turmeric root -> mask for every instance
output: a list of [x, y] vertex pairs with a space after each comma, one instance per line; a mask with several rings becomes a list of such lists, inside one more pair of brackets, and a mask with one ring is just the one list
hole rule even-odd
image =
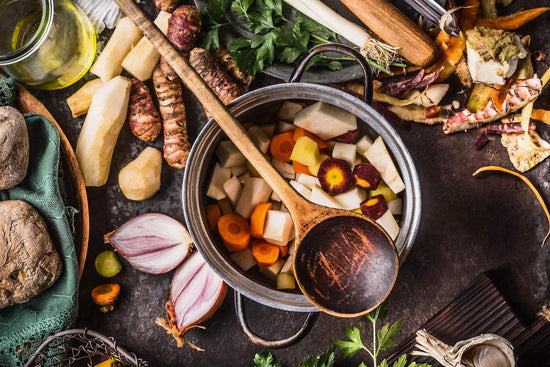
[[174, 9], [178, 6], [179, 2], [179, 0], [155, 0], [155, 3], [156, 7], [162, 11], [170, 12], [170, 13], [174, 11]]
[[128, 118], [131, 129], [134, 135], [139, 139], [145, 141], [153, 141], [160, 134], [162, 127], [160, 116], [154, 104], [149, 88], [135, 77], [131, 81], [130, 97], [128, 113]]
[[185, 109], [182, 97], [182, 88], [179, 79], [171, 81], [165, 77], [158, 65], [153, 74], [153, 82], [159, 104], [159, 110], [162, 118], [164, 135], [164, 158], [169, 165], [178, 169], [184, 169], [191, 147], [188, 136]]
[[228, 50], [222, 47], [220, 47], [215, 51], [214, 55], [218, 61], [228, 74], [232, 76], [243, 88], [245, 92], [248, 91], [248, 88], [254, 77], [249, 75], [246, 71], [241, 71], [237, 65], [234, 62]]
[[[169, 20], [167, 36], [172, 43], [182, 54], [185, 58], [189, 58], [189, 51], [194, 48], [199, 38], [202, 23], [199, 11], [195, 6], [187, 5], [181, 5], [173, 12]], [[167, 79], [172, 80], [177, 79], [177, 75], [164, 58], [161, 58], [160, 64], [162, 71]]]

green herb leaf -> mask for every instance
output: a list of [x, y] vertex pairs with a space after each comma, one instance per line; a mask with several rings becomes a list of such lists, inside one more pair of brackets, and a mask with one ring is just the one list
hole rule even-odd
[[313, 356], [309, 358], [305, 361], [296, 367], [332, 367], [335, 362], [335, 352], [336, 346], [331, 346], [328, 350], [321, 354], [317, 356]]
[[388, 367], [388, 364], [386, 359], [384, 359], [379, 365], [379, 367]]
[[387, 311], [386, 302], [384, 302], [374, 310], [366, 315], [367, 319], [374, 323], [383, 318], [387, 315]]
[[353, 329], [346, 327], [343, 330], [344, 336], [351, 340], [350, 341], [342, 340], [337, 340], [333, 343], [336, 347], [342, 351], [342, 358], [348, 358], [352, 357], [356, 354], [361, 350], [365, 348], [362, 342], [360, 332], [358, 328], [354, 327]]
[[405, 367], [407, 362], [407, 357], [404, 353], [403, 355], [401, 355], [399, 359], [395, 362], [394, 361], [393, 367]]
[[207, 33], [203, 35], [200, 41], [200, 45], [201, 47], [212, 51], [217, 49], [220, 47], [219, 36], [219, 29], [220, 29], [222, 25], [215, 25], [217, 26], [212, 26]]
[[384, 350], [388, 348], [398, 345], [390, 338], [394, 335], [400, 330], [400, 326], [404, 318], [400, 318], [390, 326], [390, 324], [385, 325], [378, 331], [377, 336], [378, 344], [380, 350]]
[[261, 352], [256, 354], [254, 359], [254, 363], [255, 363], [254, 367], [281, 367], [281, 364], [277, 363], [275, 363], [275, 360], [272, 354], [264, 351]]
[[296, 10], [295, 17], [296, 24], [300, 24], [303, 28], [305, 30], [310, 33], [317, 32], [325, 36], [328, 41], [337, 41], [337, 37], [336, 33], [300, 12]]
[[250, 22], [250, 20], [248, 14], [248, 10], [250, 7], [254, 2], [254, 0], [234, 0], [231, 4], [231, 11], [232, 11], [236, 14], [239, 19], [246, 22]]

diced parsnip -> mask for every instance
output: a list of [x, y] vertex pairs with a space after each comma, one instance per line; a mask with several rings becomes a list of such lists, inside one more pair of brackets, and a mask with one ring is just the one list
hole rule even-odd
[[139, 155], [139, 156], [120, 170], [118, 177], [118, 183], [125, 197], [131, 200], [139, 201], [149, 199], [160, 189], [161, 181], [162, 154], [159, 150], [152, 147], [146, 147]]
[[276, 281], [278, 275], [285, 262], [283, 259], [278, 259], [273, 265], [266, 267], [259, 267], [259, 271], [267, 277], [274, 281]]
[[318, 136], [322, 139], [327, 140], [346, 133], [351, 130], [357, 129], [357, 123], [356, 116], [340, 108], [330, 104], [322, 102], [318, 102], [305, 108], [297, 114], [294, 120], [294, 124]]
[[365, 154], [368, 160], [379, 172], [382, 178], [392, 191], [397, 194], [405, 189], [405, 186], [390, 155], [389, 154], [381, 137], [378, 137]]
[[403, 202], [401, 198], [397, 198], [388, 202], [387, 201], [388, 209], [393, 215], [397, 215], [402, 214], [402, 210]]
[[231, 172], [233, 176], [238, 177], [248, 172], [248, 170], [245, 163], [243, 165], [231, 167]]
[[309, 200], [311, 196], [311, 190], [304, 185], [296, 181], [292, 180], [289, 183], [297, 192], [305, 198]]
[[353, 187], [353, 188], [343, 193], [333, 196], [333, 199], [337, 201], [341, 207], [345, 209], [352, 210], [360, 207], [361, 202], [362, 202], [367, 198], [368, 194], [366, 191], [358, 187]]
[[[438, 105], [443, 98], [447, 92], [449, 88], [449, 84], [431, 84], [428, 88], [422, 95], [413, 102], [413, 104], [422, 106], [427, 107]], [[405, 99], [413, 99], [422, 93], [422, 91], [414, 90], [402, 97]]]
[[235, 212], [245, 218], [249, 219], [255, 207], [259, 204], [268, 202], [272, 192], [272, 190], [263, 179], [251, 177], [245, 182], [243, 190], [236, 207]]
[[352, 144], [340, 143], [337, 142], [334, 146], [332, 153], [332, 158], [336, 158], [341, 159], [345, 161], [353, 168], [356, 158], [356, 145]]
[[260, 127], [264, 132], [269, 139], [271, 139], [273, 136], [275, 132], [276, 126], [276, 124], [270, 124], [266, 125], [261, 125]]
[[256, 265], [256, 262], [252, 253], [251, 247], [249, 246], [243, 250], [231, 253], [230, 257], [243, 271], [247, 271]]
[[103, 50], [90, 70], [90, 72], [99, 77], [105, 83], [121, 73], [122, 69], [122, 62], [131, 49], [143, 36], [137, 27], [127, 16], [119, 20], [114, 32]]
[[281, 200], [281, 199], [275, 191], [273, 191], [270, 198], [271, 201], [279, 202], [280, 204]]
[[325, 154], [320, 154], [317, 163], [308, 167], [308, 169], [312, 175], [317, 176], [321, 163], [328, 158], [329, 158], [329, 156]]
[[294, 256], [293, 254], [289, 254], [289, 255], [283, 266], [280, 271], [280, 273], [285, 273], [294, 274], [293, 267]]
[[276, 128], [275, 133], [279, 134], [282, 133], [295, 130], [295, 126], [293, 124], [282, 121], [279, 121], [276, 126]]
[[223, 184], [223, 188], [233, 207], [235, 207], [240, 197], [243, 188], [237, 177], [234, 177], [234, 176], [229, 179]]
[[270, 142], [270, 138], [267, 136], [262, 128], [258, 126], [253, 126], [248, 130], [248, 134], [250, 138], [254, 144], [263, 154], [267, 153], [269, 148]]
[[292, 122], [294, 119], [297, 113], [301, 111], [304, 107], [305, 105], [302, 103], [290, 101], [284, 101], [278, 113], [277, 117], [278, 119], [283, 121]]
[[310, 175], [304, 174], [297, 174], [297, 176], [296, 181], [302, 184], [308, 188], [308, 189], [312, 190], [313, 187], [316, 186], [320, 187], [321, 186], [320, 182], [318, 178]]
[[231, 169], [222, 167], [219, 163], [216, 163], [209, 184], [207, 191], [207, 196], [212, 198], [216, 200], [220, 200], [226, 197], [226, 194], [223, 188], [224, 183], [231, 177]]
[[[253, 166], [250, 162], [246, 161], [246, 167], [247, 167], [249, 174], [250, 172], [251, 177], [261, 178], [261, 176], [259, 173]], [[269, 162], [269, 159], [268, 160]]]
[[292, 164], [286, 163], [278, 160], [274, 158], [273, 157], [271, 161], [273, 166], [283, 177], [291, 180], [295, 179], [296, 173], [293, 168]]
[[399, 227], [393, 216], [389, 210], [387, 210], [376, 222], [386, 231], [392, 240], [396, 239], [399, 233], [400, 228]]
[[288, 289], [295, 289], [296, 287], [295, 279], [293, 275], [288, 273], [279, 273], [277, 276], [276, 284], [276, 288], [281, 290]]
[[[157, 50], [147, 38], [144, 35], [126, 56], [122, 62], [122, 67], [139, 80], [144, 81], [151, 78], [154, 70], [158, 64], [160, 59], [160, 55]], [[166, 35], [168, 28], [168, 21], [171, 15], [172, 14], [161, 10], [153, 23]]]
[[281, 210], [269, 210], [266, 217], [263, 236], [266, 241], [270, 243], [282, 246], [286, 246], [291, 239], [291, 235], [294, 231], [294, 225], [289, 213]]
[[233, 214], [234, 212], [230, 200], [226, 197], [218, 201], [218, 205], [220, 206], [220, 210], [222, 214], [222, 215]]
[[74, 118], [87, 113], [94, 95], [99, 89], [103, 84], [102, 80], [99, 77], [86, 83], [76, 92], [74, 94], [67, 98], [67, 104]]
[[397, 198], [397, 194], [396, 194], [389, 188], [385, 182], [381, 181], [377, 188], [374, 190], [370, 190], [369, 194], [370, 194], [371, 197], [378, 195], [383, 195], [386, 201], [388, 202], [392, 201]]
[[318, 146], [316, 142], [310, 138], [306, 136], [301, 136], [296, 140], [291, 156], [291, 160], [300, 163], [304, 165], [309, 166], [316, 164], [319, 160], [319, 150]]
[[366, 158], [365, 154], [367, 150], [371, 147], [373, 143], [371, 139], [366, 135], [365, 135], [359, 139], [355, 145], [356, 145], [356, 149], [357, 153]]
[[244, 156], [230, 140], [225, 140], [220, 142], [216, 150], [216, 155], [222, 167], [227, 168], [243, 165], [247, 162]]
[[103, 186], [107, 181], [113, 152], [118, 136], [127, 116], [129, 97], [131, 83], [125, 78], [119, 76], [112, 79], [101, 87], [95, 94], [78, 138], [76, 153], [84, 178], [86, 186]]
[[250, 172], [246, 171], [248, 172], [246, 172], [238, 177], [239, 181], [243, 186], [244, 184], [245, 183], [247, 179], [251, 177]]
[[312, 193], [310, 199], [311, 202], [324, 206], [333, 208], [342, 209], [340, 205], [335, 199], [325, 192], [320, 187], [314, 186], [312, 189]]

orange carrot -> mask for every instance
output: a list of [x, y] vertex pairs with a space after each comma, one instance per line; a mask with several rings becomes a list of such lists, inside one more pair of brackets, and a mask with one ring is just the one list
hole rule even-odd
[[283, 162], [289, 162], [291, 154], [295, 144], [293, 131], [288, 131], [283, 133], [275, 135], [273, 137], [269, 148], [272, 156], [276, 159]]
[[316, 135], [300, 127], [295, 127], [294, 134], [294, 141], [297, 141], [299, 137], [306, 136], [310, 138], [315, 141], [318, 145], [319, 149], [324, 149], [328, 146], [327, 142]]
[[229, 252], [233, 252], [242, 250], [246, 248], [250, 241], [251, 237], [249, 224], [243, 217], [233, 214], [222, 215], [218, 221], [218, 229], [224, 243]]
[[546, 124], [550, 124], [550, 111], [542, 109], [534, 109], [531, 114], [531, 118], [542, 122]]
[[308, 166], [307, 166], [295, 161], [293, 161], [293, 167], [296, 172], [302, 174], [306, 174], [311, 175]]
[[285, 257], [289, 252], [289, 247], [287, 246], [280, 246], [279, 244], [279, 254], [281, 258]]
[[257, 205], [253, 212], [251, 216], [251, 224], [250, 229], [252, 237], [258, 239], [262, 239], [263, 235], [265, 222], [268, 210], [272, 209], [273, 206], [272, 203], [263, 203], [258, 205]]
[[476, 23], [478, 16], [479, 9], [481, 4], [480, 0], [467, 0], [460, 15], [460, 28], [462, 32], [466, 32], [468, 30], [472, 29]]
[[278, 260], [280, 251], [279, 246], [269, 243], [263, 240], [253, 240], [252, 252], [255, 259], [259, 267], [265, 267], [269, 266], [273, 264]]
[[494, 18], [490, 18], [478, 19], [475, 26], [483, 26], [497, 29], [510, 31], [511, 30], [515, 30], [530, 21], [544, 13], [550, 9], [550, 7], [542, 7], [538, 8], [535, 8], [522, 11], [510, 15]]
[[207, 218], [210, 229], [214, 232], [218, 232], [218, 227], [217, 223], [220, 217], [222, 216], [220, 206], [217, 204], [211, 204], [207, 206]]

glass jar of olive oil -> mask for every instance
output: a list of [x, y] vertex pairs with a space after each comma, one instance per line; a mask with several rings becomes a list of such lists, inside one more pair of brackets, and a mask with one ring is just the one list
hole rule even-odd
[[19, 81], [40, 89], [51, 90], [64, 88], [76, 82], [87, 72], [93, 61], [96, 51], [96, 40], [94, 28], [85, 14], [68, 0], [0, 0], [0, 64], [5, 72]]

